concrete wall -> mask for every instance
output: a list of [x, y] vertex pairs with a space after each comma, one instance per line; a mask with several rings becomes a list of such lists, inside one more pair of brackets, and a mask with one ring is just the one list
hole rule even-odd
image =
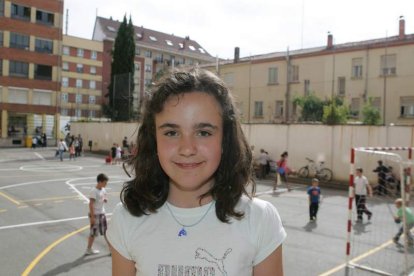
[[[333, 170], [335, 181], [347, 181], [349, 177], [350, 151], [351, 147], [378, 146], [401, 146], [410, 147], [414, 146], [414, 127], [408, 126], [368, 126], [354, 125], [334, 126], [294, 124], [290, 125], [276, 124], [254, 124], [250, 125], [243, 125], [243, 129], [250, 144], [255, 146], [254, 154], [258, 157], [261, 147], [267, 151], [272, 159], [277, 160], [282, 152], [289, 151], [289, 165], [296, 170], [307, 164], [306, 157], [310, 158], [316, 161], [325, 161], [326, 167]], [[121, 144], [123, 137], [127, 136], [129, 141], [135, 141], [138, 129], [137, 123], [84, 123], [72, 122], [71, 127], [71, 134], [83, 136], [86, 150], [88, 141], [93, 140], [93, 150], [109, 150], [113, 142]], [[386, 157], [369, 154], [357, 154], [356, 166], [361, 166], [365, 169], [366, 175], [375, 182], [375, 175], [372, 171], [375, 167], [378, 159]], [[408, 152], [397, 152], [406, 160], [408, 156]], [[385, 160], [388, 165], [393, 165], [393, 160]]]

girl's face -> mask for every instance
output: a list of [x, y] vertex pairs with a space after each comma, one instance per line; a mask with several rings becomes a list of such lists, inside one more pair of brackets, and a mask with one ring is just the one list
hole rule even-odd
[[221, 159], [223, 131], [222, 112], [220, 105], [214, 97], [205, 93], [199, 92], [181, 94], [178, 98], [174, 96], [167, 100], [162, 111], [155, 116], [157, 150], [158, 156], [161, 166], [170, 179], [170, 195], [185, 192], [194, 193], [198, 196], [208, 191], [214, 183], [214, 174], [218, 167]]

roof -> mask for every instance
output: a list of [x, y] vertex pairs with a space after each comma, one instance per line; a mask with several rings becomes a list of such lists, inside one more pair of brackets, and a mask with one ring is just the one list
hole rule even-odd
[[[275, 59], [286, 58], [288, 54], [290, 57], [295, 56], [302, 56], [322, 54], [332, 54], [332, 52], [339, 52], [354, 51], [369, 48], [381, 48], [403, 44], [414, 44], [414, 34], [407, 34], [402, 39], [397, 36], [353, 42], [349, 42], [340, 44], [334, 44], [333, 47], [329, 48], [326, 46], [322, 46], [310, 48], [267, 53], [242, 57], [238, 61], [239, 63], [244, 62], [262, 62], [269, 59]], [[225, 60], [221, 59], [220, 61], [220, 65], [229, 64], [233, 64], [235, 59], [229, 59]], [[213, 61], [211, 64], [204, 64], [205, 67], [216, 65]]]
[[[165, 52], [170, 52], [174, 54], [182, 55], [206, 60], [211, 62], [214, 59], [197, 41], [191, 40], [189, 36], [185, 37], [181, 37], [149, 29], [142, 27], [134, 26], [135, 37], [137, 46], [146, 47], [156, 49]], [[115, 40], [119, 26], [122, 22], [116, 20], [100, 17], [96, 17], [94, 32], [94, 39], [107, 40]], [[98, 37], [96, 34], [99, 30], [103, 32], [104, 37]]]

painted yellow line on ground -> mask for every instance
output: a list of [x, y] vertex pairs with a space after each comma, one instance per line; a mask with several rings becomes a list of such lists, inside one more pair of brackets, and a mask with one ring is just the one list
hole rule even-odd
[[[75, 200], [79, 199], [79, 196], [77, 195], [73, 195], [69, 196], [61, 196], [53, 197], [43, 198], [39, 198], [24, 200], [22, 200], [19, 202], [26, 203], [40, 201], [57, 201], [61, 202], [65, 199], [75, 199]], [[118, 196], [119, 192], [111, 192], [107, 194], [109, 195], [113, 194]]]
[[[381, 245], [362, 254], [349, 261], [350, 263], [354, 263], [359, 261], [383, 249], [393, 243], [393, 242], [394, 241], [390, 240]], [[344, 263], [330, 270], [319, 275], [320, 276], [328, 276], [342, 269], [346, 266], [346, 263]]]
[[8, 211], [5, 209], [0, 209], [0, 213]]
[[23, 208], [27, 208], [29, 206], [25, 205], [21, 205], [18, 207], [16, 208], [22, 209]]
[[0, 192], [0, 196], [2, 196], [12, 202], [17, 205], [20, 205], [20, 202], [9, 196], [2, 192]]
[[21, 275], [22, 276], [27, 276], [46, 254], [49, 252], [60, 243], [72, 236], [89, 228], [89, 225], [87, 225], [83, 227], [64, 236], [59, 239], [51, 244], [42, 251], [29, 265], [24, 271]]

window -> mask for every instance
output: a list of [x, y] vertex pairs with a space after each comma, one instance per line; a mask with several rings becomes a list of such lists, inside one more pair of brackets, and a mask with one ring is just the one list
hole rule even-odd
[[400, 116], [403, 117], [414, 117], [414, 96], [407, 96], [403, 97], [400, 97]]
[[66, 77], [62, 77], [62, 87], [68, 87], [69, 85], [69, 79]]
[[189, 48], [193, 51], [195, 51], [196, 50], [194, 46], [193, 45], [189, 45]]
[[156, 55], [154, 59], [158, 62], [163, 62], [163, 55], [160, 53], [156, 54]]
[[140, 69], [140, 64], [138, 63], [133, 64], [135, 65], [135, 71], [139, 71]]
[[80, 109], [76, 109], [75, 112], [75, 116], [77, 117], [81, 117], [82, 115], [82, 110]]
[[3, 95], [2, 97], [3, 94], [3, 91], [1, 85], [0, 88], [0, 103], [4, 101], [2, 99]]
[[0, 31], [0, 47], [3, 47], [3, 32]]
[[89, 104], [95, 104], [96, 102], [96, 96], [90, 95], [89, 98]]
[[82, 79], [76, 79], [76, 88], [82, 88], [83, 87], [83, 83]]
[[77, 56], [80, 57], [84, 57], [84, 50], [82, 48], [78, 48], [77, 51]]
[[144, 82], [145, 86], [147, 86], [151, 85], [152, 81], [150, 78], [146, 78]]
[[283, 117], [284, 109], [284, 102], [282, 101], [276, 101], [275, 110], [275, 117], [280, 118], [278, 117]]
[[16, 4], [12, 4], [11, 7], [11, 17], [14, 18], [30, 21], [31, 13], [31, 11], [29, 7], [21, 6]]
[[304, 80], [304, 95], [307, 96], [310, 94], [310, 80]]
[[371, 105], [376, 108], [380, 111], [381, 111], [381, 98], [379, 97], [372, 97], [371, 99], [370, 97]]
[[234, 86], [234, 73], [227, 73], [223, 74], [223, 80], [227, 85], [227, 86], [231, 87]]
[[61, 103], [67, 103], [68, 101], [68, 93], [62, 93], [61, 96]]
[[278, 68], [276, 67], [270, 67], [272, 68], [268, 68], [268, 84], [277, 84], [278, 82]]
[[145, 56], [146, 57], [151, 58], [152, 56], [152, 52], [150, 50], [146, 50], [144, 54]]
[[63, 62], [62, 65], [62, 70], [64, 71], [68, 71], [69, 69], [69, 63], [67, 62]]
[[36, 13], [36, 22], [39, 23], [50, 25], [53, 25], [54, 23], [54, 14], [52, 13], [39, 10], [37, 10]]
[[10, 47], [13, 48], [24, 49], [29, 50], [30, 37], [27, 35], [20, 34], [16, 33], [10, 33]]
[[28, 74], [29, 64], [25, 62], [15, 61], [11, 60], [10, 62], [9, 71], [9, 75], [11, 76], [20, 77], [24, 77], [28, 78]]
[[0, 58], [0, 76], [4, 75], [3, 74], [2, 61]]
[[149, 64], [145, 64], [145, 72], [151, 72], [152, 70], [152, 66]]
[[363, 59], [361, 58], [355, 58], [353, 59], [352, 60], [352, 78], [359, 79], [363, 78], [362, 77], [362, 65]]
[[351, 101], [351, 105], [350, 110], [351, 116], [356, 117], [360, 116], [359, 115], [360, 109], [360, 98], [352, 98]]
[[89, 88], [92, 89], [96, 89], [96, 81], [92, 80], [90, 80], [89, 83]]
[[26, 104], [28, 103], [28, 90], [22, 89], [9, 88], [9, 103]]
[[263, 102], [261, 101], [255, 101], [254, 112], [254, 116], [257, 117], [263, 117]]
[[291, 66], [290, 67], [289, 78], [290, 82], [299, 82], [299, 66], [297, 65], [293, 65]]
[[67, 46], [63, 46], [63, 54], [66, 55], [70, 55], [70, 48]]
[[149, 36], [150, 40], [154, 42], [158, 41], [157, 40], [157, 38], [153, 36]]
[[394, 54], [392, 55], [385, 55], [381, 56], [381, 76], [385, 76], [396, 75], [396, 55]]
[[34, 74], [35, 79], [44, 80], [51, 80], [52, 78], [52, 66], [46, 65], [42, 65], [36, 64], [35, 67], [35, 76]]
[[346, 81], [345, 77], [338, 77], [338, 95], [340, 96], [344, 96], [345, 94], [345, 87]]
[[35, 43], [35, 50], [36, 52], [47, 53], [53, 53], [53, 41], [36, 38]]
[[189, 65], [193, 65], [194, 63], [193, 59], [187, 59]]
[[95, 66], [91, 66], [90, 69], [90, 74], [91, 74], [95, 75], [96, 73], [96, 67]]
[[96, 60], [97, 58], [97, 51], [91, 51], [91, 59]]
[[168, 40], [165, 40], [166, 44], [170, 46], [174, 46], [173, 45], [172, 41]]
[[4, 0], [0, 0], [0, 16], [4, 16]]
[[116, 29], [115, 28], [111, 26], [107, 26], [107, 29], [112, 32], [116, 32]]
[[52, 103], [52, 93], [47, 91], [40, 91], [34, 90], [33, 93], [33, 104], [36, 105], [45, 105], [50, 106]]
[[76, 69], [77, 72], [79, 73], [83, 73], [83, 64], [77, 64]]
[[82, 103], [82, 94], [76, 94], [75, 101], [77, 103]]
[[89, 110], [89, 118], [91, 118], [96, 117], [96, 113], [95, 110]]
[[138, 56], [140, 55], [140, 49], [141, 48], [137, 47], [135, 49], [135, 55]]

